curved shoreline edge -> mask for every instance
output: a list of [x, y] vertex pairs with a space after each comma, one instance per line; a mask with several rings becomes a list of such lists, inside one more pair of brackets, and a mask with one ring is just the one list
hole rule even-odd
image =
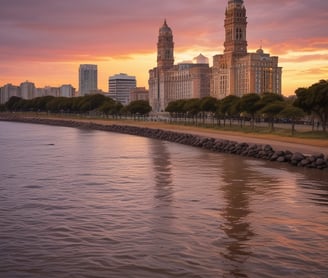
[[328, 168], [328, 157], [321, 153], [308, 155], [299, 152], [283, 151], [275, 151], [270, 144], [265, 145], [243, 142], [239, 142], [222, 139], [219, 139], [192, 134], [152, 128], [129, 125], [105, 124], [96, 123], [91, 121], [81, 121], [69, 119], [54, 119], [35, 117], [22, 117], [15, 115], [0, 115], [0, 121], [7, 121], [40, 124], [98, 130], [132, 135], [145, 137], [177, 143], [205, 149], [215, 152], [232, 154], [275, 162], [283, 163], [287, 163], [294, 166], [306, 168], [319, 169], [323, 170]]

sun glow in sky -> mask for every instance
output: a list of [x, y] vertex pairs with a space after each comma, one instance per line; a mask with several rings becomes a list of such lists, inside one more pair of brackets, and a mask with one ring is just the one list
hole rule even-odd
[[[80, 64], [89, 63], [98, 65], [98, 87], [104, 91], [108, 92], [108, 77], [121, 72], [137, 76], [137, 86], [148, 86], [148, 70], [156, 66], [156, 47], [158, 32], [165, 18], [173, 31], [175, 46], [175, 63], [193, 59], [201, 53], [209, 58], [211, 65], [213, 56], [223, 52], [224, 34], [224, 14], [228, 0], [208, 0], [204, 1], [190, 0], [133, 0], [58, 0], [54, 1], [40, 0], [0, 0], [0, 86], [10, 83], [17, 85], [26, 80], [34, 82], [37, 87], [52, 86], [59, 86], [63, 84], [71, 84], [78, 89], [78, 68]], [[279, 56], [279, 66], [283, 67], [283, 95], [291, 95], [299, 87], [307, 87], [321, 79], [328, 79], [328, 32], [326, 27], [328, 23], [328, 0], [278, 0], [272, 1], [252, 0], [243, 0], [247, 10], [248, 24], [247, 30], [248, 52], [254, 52], [262, 45], [264, 51], [272, 56]]]

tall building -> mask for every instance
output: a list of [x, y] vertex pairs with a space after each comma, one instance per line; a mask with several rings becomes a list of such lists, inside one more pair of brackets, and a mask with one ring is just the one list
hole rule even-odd
[[250, 93], [256, 93], [258, 94], [266, 92], [281, 94], [281, 82], [282, 68], [278, 66], [278, 57], [272, 57], [260, 48], [254, 53], [247, 53], [247, 36], [246, 38], [247, 24], [246, 10], [243, 0], [229, 0], [226, 10], [224, 24], [225, 31], [224, 54], [213, 56], [213, 65], [211, 79], [211, 96], [221, 99], [229, 95], [241, 96]]
[[7, 102], [10, 98], [14, 96], [21, 97], [21, 90], [19, 86], [17, 86], [10, 84], [6, 84], [1, 88], [0, 97], [0, 104], [3, 104]]
[[157, 47], [157, 67], [149, 71], [149, 99], [153, 112], [159, 112], [164, 111], [169, 102], [180, 99], [200, 98], [209, 95], [210, 91], [210, 70], [208, 60], [202, 55], [198, 56], [195, 63], [190, 62], [174, 65], [174, 49], [173, 34], [165, 19], [163, 26], [160, 28], [159, 33]]
[[136, 77], [134, 76], [128, 76], [127, 74], [121, 73], [113, 76], [109, 77], [109, 96], [115, 100], [122, 103], [124, 105], [125, 105], [129, 104], [130, 100], [130, 92], [136, 88]]
[[36, 97], [36, 91], [35, 84], [31, 82], [26, 81], [20, 84], [21, 97], [26, 100], [30, 99], [34, 99], [32, 98]]
[[98, 90], [98, 74], [97, 65], [83, 64], [79, 66], [79, 92], [80, 96], [85, 96], [83, 95], [91, 94], [96, 91]]

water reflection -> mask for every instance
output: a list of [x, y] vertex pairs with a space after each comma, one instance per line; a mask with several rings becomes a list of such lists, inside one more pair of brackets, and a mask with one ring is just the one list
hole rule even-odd
[[153, 140], [150, 145], [153, 164], [154, 178], [154, 201], [152, 213], [155, 218], [153, 222], [154, 224], [154, 229], [161, 232], [164, 230], [168, 230], [170, 225], [170, 219], [174, 218], [172, 209], [171, 204], [173, 200], [172, 173], [172, 167], [170, 159], [170, 154], [167, 148], [166, 143], [158, 140]]
[[151, 149], [153, 164], [154, 171], [155, 189], [156, 189], [155, 198], [158, 202], [158, 205], [165, 204], [171, 202], [173, 197], [172, 186], [172, 177], [170, 155], [165, 142], [160, 141], [158, 140], [154, 140], [151, 145]]
[[243, 271], [243, 265], [252, 254], [248, 241], [255, 235], [249, 222], [247, 216], [251, 213], [249, 195], [255, 189], [245, 176], [249, 175], [248, 168], [245, 160], [239, 160], [237, 167], [236, 164], [236, 159], [227, 155], [224, 161], [222, 175], [223, 185], [221, 189], [223, 192], [223, 196], [226, 201], [226, 207], [223, 208], [222, 215], [225, 221], [222, 227], [223, 230], [228, 237], [228, 241], [226, 244], [226, 249], [222, 255], [231, 262], [232, 267], [229, 271], [233, 277], [248, 277]]
[[320, 171], [322, 172], [309, 170], [309, 171], [305, 170], [304, 173], [305, 179], [303, 176], [299, 176], [297, 180], [297, 182], [302, 188], [306, 189], [306, 190], [309, 195], [309, 199], [314, 203], [317, 205], [322, 206], [328, 206], [328, 175], [327, 171]]

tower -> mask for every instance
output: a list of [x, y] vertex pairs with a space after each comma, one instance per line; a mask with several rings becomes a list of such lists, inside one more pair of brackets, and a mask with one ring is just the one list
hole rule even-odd
[[225, 31], [225, 39], [224, 46], [225, 48], [224, 53], [230, 53], [236, 56], [242, 56], [247, 55], [247, 44], [246, 33], [247, 23], [246, 10], [244, 5], [243, 0], [228, 0], [228, 6], [225, 13], [225, 19], [224, 23]]
[[254, 53], [247, 53], [247, 41], [246, 34], [247, 24], [246, 9], [243, 0], [228, 0], [228, 4], [225, 13], [224, 26], [225, 30], [224, 53], [213, 56], [213, 64], [211, 76], [211, 95], [219, 99], [222, 99], [229, 95], [235, 95], [240, 97], [246, 94], [253, 93], [260, 94], [266, 92], [281, 94], [281, 82], [282, 68], [278, 66], [278, 57], [272, 56], [266, 53], [261, 49]]
[[79, 92], [80, 96], [83, 96], [87, 94], [91, 94], [95, 92], [97, 89], [97, 65], [93, 65], [85, 64], [79, 66]]
[[173, 67], [174, 63], [174, 46], [172, 30], [171, 29], [167, 24], [166, 20], [165, 19], [163, 26], [160, 28], [157, 46], [157, 65], [158, 69], [163, 70], [167, 70]]

